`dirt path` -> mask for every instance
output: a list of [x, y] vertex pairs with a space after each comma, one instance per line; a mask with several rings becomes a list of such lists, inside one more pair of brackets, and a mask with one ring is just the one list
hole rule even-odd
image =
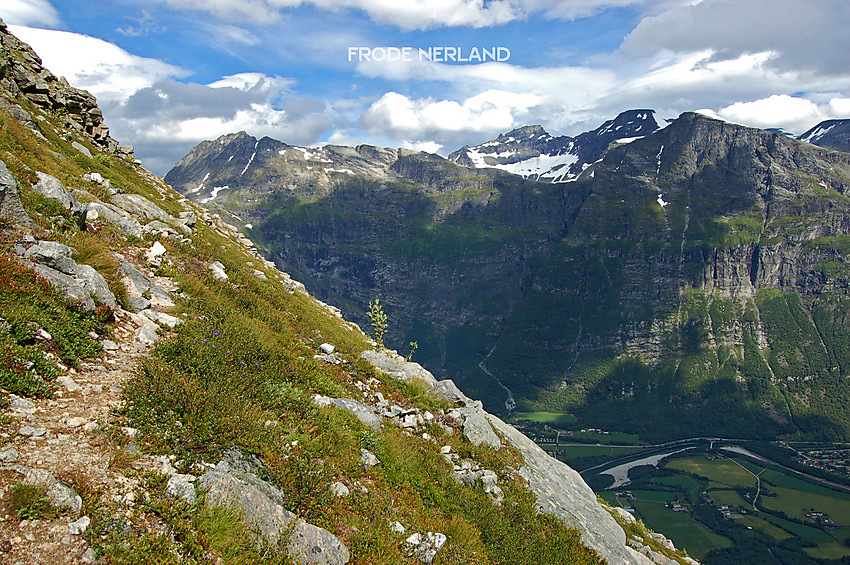
[[[0, 564], [41, 564], [58, 565], [94, 562], [94, 554], [80, 532], [69, 526], [85, 516], [87, 509], [84, 502], [82, 514], [67, 512], [54, 519], [21, 519], [9, 506], [10, 491], [21, 481], [58, 481], [67, 486], [78, 489], [90, 505], [92, 496], [81, 485], [104, 492], [100, 504], [115, 508], [115, 515], [129, 516], [133, 512], [136, 481], [125, 476], [121, 465], [110, 465], [118, 452], [103, 430], [117, 421], [116, 409], [120, 407], [122, 383], [131, 377], [139, 357], [146, 355], [148, 347], [135, 340], [139, 327], [153, 324], [142, 315], [118, 310], [110, 342], [106, 341], [102, 357], [81, 363], [78, 370], [70, 369], [67, 375], [71, 380], [62, 379], [54, 399], [32, 399], [14, 402], [6, 414], [12, 422], [2, 426], [0, 447]], [[157, 468], [158, 463], [144, 456], [133, 465]], [[168, 279], [156, 279], [163, 287], [170, 286]], [[132, 436], [134, 431], [125, 427], [123, 433]]]

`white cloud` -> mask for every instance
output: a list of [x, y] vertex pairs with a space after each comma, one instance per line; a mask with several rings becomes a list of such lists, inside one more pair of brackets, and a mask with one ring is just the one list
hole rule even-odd
[[815, 2], [802, 2], [797, 0], [703, 0], [670, 8], [654, 16], [645, 18], [624, 40], [621, 50], [626, 54], [644, 56], [661, 50], [682, 53], [711, 50], [716, 60], [735, 59], [746, 53], [774, 52], [769, 64], [781, 71], [794, 70], [826, 75], [847, 73], [848, 68], [846, 54], [850, 49], [850, 4], [845, 0], [819, 0]]
[[361, 125], [373, 134], [388, 135], [420, 146], [427, 141], [433, 149], [441, 140], [452, 141], [457, 140], [457, 134], [481, 133], [492, 134], [510, 128], [519, 121], [518, 116], [526, 115], [529, 109], [539, 104], [539, 98], [533, 94], [519, 94], [495, 90], [489, 90], [460, 102], [452, 100], [412, 99], [395, 92], [386, 93], [369, 107], [361, 116]]
[[799, 134], [809, 129], [823, 120], [835, 118], [850, 118], [850, 98], [834, 98], [825, 104], [817, 104], [807, 99], [782, 94], [748, 102], [738, 102], [721, 109], [718, 113], [724, 118], [754, 127], [766, 128], [777, 127]]
[[62, 22], [58, 13], [48, 0], [3, 0], [3, 4], [0, 8], [0, 15], [7, 25], [13, 25], [28, 26], [39, 25], [51, 27], [59, 26]]
[[125, 100], [136, 91], [166, 77], [181, 77], [189, 75], [188, 71], [158, 60], [136, 56], [111, 43], [92, 37], [75, 33], [9, 25], [11, 32], [32, 46], [43, 60], [44, 66], [59, 76], [63, 76], [73, 85], [90, 91], [101, 101]]

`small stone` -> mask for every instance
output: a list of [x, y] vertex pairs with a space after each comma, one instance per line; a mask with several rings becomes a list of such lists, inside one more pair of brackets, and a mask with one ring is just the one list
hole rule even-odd
[[85, 425], [88, 421], [85, 417], [73, 417], [66, 419], [66, 423], [68, 427], [75, 428]]
[[361, 457], [360, 462], [367, 467], [372, 467], [380, 464], [380, 460], [371, 452], [365, 449], [361, 449]]
[[67, 392], [72, 393], [81, 390], [81, 388], [70, 376], [64, 375], [56, 379], [58, 383], [62, 384], [65, 388]]
[[84, 516], [79, 519], [75, 521], [68, 524], [68, 531], [70, 535], [82, 535], [86, 530], [90, 524], [91, 520], [88, 516]]
[[119, 349], [119, 347], [117, 343], [111, 340], [105, 339], [101, 341], [101, 344], [104, 350], [109, 351], [115, 351]]
[[192, 505], [196, 502], [196, 496], [195, 487], [192, 483], [197, 479], [193, 475], [175, 473], [169, 478], [166, 489], [166, 493], [174, 497], [183, 499], [187, 504]]
[[404, 535], [406, 531], [405, 527], [400, 523], [397, 521], [390, 523], [390, 531], [397, 534], [402, 535]]
[[97, 558], [96, 554], [93, 548], [88, 548], [81, 557], [81, 561], [85, 563], [95, 563]]
[[166, 253], [166, 248], [157, 240], [145, 254], [148, 261], [153, 261], [159, 258]]
[[34, 403], [26, 399], [17, 396], [13, 394], [10, 394], [9, 397], [11, 401], [10, 409], [15, 412], [27, 412], [34, 411], [35, 407]]
[[331, 484], [330, 489], [332, 493], [339, 497], [345, 498], [350, 495], [350, 491], [346, 485], [340, 482], [335, 482]]
[[85, 423], [82, 428], [83, 431], [87, 433], [92, 433], [96, 432], [100, 430], [100, 425], [96, 422], [92, 421], [92, 422]]
[[47, 431], [45, 428], [37, 428], [27, 425], [23, 425], [19, 430], [19, 434], [24, 436], [31, 437], [41, 437], [45, 435]]
[[333, 353], [336, 347], [332, 345], [327, 343], [324, 343], [319, 346], [319, 348], [324, 354], [329, 355]]
[[450, 454], [451, 452], [451, 446], [449, 445], [444, 445], [444, 446], [440, 448], [440, 453], [443, 454]]
[[264, 424], [264, 428], [267, 429], [274, 428], [278, 426], [279, 425], [279, 421], [275, 420], [266, 420]]
[[122, 427], [121, 429], [124, 434], [129, 438], [133, 438], [137, 437], [140, 433], [140, 430], [130, 427]]
[[4, 463], [8, 463], [13, 462], [17, 459], [18, 453], [14, 447], [8, 447], [0, 451], [0, 462]]
[[158, 341], [159, 337], [156, 332], [155, 328], [151, 326], [147, 325], [140, 327], [136, 334], [136, 338], [139, 343], [145, 346], [154, 344]]
[[413, 546], [417, 546], [421, 544], [422, 540], [422, 535], [418, 533], [414, 533], [405, 540], [405, 544]]

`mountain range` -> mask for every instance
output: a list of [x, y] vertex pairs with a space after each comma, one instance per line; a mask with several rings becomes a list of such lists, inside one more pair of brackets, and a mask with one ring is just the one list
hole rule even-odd
[[465, 390], [499, 413], [542, 410], [577, 415], [581, 424], [638, 433], [653, 440], [711, 434], [768, 438], [793, 437], [844, 440], [850, 430], [847, 407], [850, 334], [847, 327], [850, 155], [817, 147], [831, 136], [808, 134], [808, 142], [687, 112], [660, 129], [651, 110], [631, 110], [576, 138], [551, 136], [538, 126], [523, 127], [475, 147], [464, 147], [445, 159], [433, 154], [368, 146], [301, 148], [237, 133], [198, 145], [165, 176], [166, 181], [190, 198], [232, 215], [267, 255], [360, 323], [368, 324], [364, 307], [379, 296], [391, 317], [388, 342], [401, 349], [416, 341], [416, 358], [438, 375], [452, 375]]

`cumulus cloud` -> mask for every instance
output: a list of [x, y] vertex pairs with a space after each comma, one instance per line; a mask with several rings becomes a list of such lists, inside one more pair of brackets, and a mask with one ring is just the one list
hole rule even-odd
[[108, 106], [113, 133], [130, 138], [137, 147], [137, 153], [148, 168], [158, 173], [164, 173], [181, 157], [200, 141], [217, 138], [222, 135], [243, 130], [256, 137], [268, 136], [293, 144], [308, 145], [316, 142], [322, 134], [331, 128], [331, 122], [324, 114], [325, 104], [316, 99], [294, 95], [289, 91], [294, 81], [283, 77], [272, 77], [256, 73], [242, 73], [223, 78], [210, 84], [184, 83], [169, 79], [162, 80], [139, 90], [122, 103]]
[[482, 133], [491, 134], [510, 128], [541, 101], [535, 94], [520, 94], [495, 90], [489, 90], [460, 102], [452, 100], [412, 99], [395, 92], [386, 93], [369, 107], [361, 118], [361, 126], [373, 133], [387, 135], [404, 140], [412, 147], [427, 147], [435, 151], [440, 149], [441, 141], [456, 141], [458, 134]]
[[58, 13], [48, 0], [4, 0], [1, 8], [0, 6], [0, 15], [6, 24], [10, 25], [31, 26], [40, 26], [55, 27], [61, 25], [61, 19]]
[[797, 134], [804, 132], [823, 120], [835, 118], [850, 118], [850, 98], [834, 98], [825, 104], [818, 104], [807, 99], [782, 94], [748, 102], [738, 102], [725, 107], [719, 111], [719, 115], [726, 119], [751, 126], [765, 128], [778, 127]]
[[41, 57], [45, 66], [57, 75], [65, 77], [73, 85], [90, 91], [101, 101], [125, 100], [136, 91], [166, 77], [186, 77], [189, 72], [176, 66], [154, 59], [136, 56], [111, 43], [92, 37], [75, 33], [18, 26], [9, 26], [12, 33], [32, 46]]
[[797, 0], [704, 0], [668, 9], [657, 15], [645, 18], [624, 40], [622, 47], [624, 53], [634, 55], [648, 55], [661, 50], [682, 53], [711, 50], [715, 59], [736, 59], [745, 54], [771, 52], [775, 55], [768, 61], [769, 65], [779, 70], [808, 71], [817, 74], [845, 74], [848, 70], [846, 53], [850, 50], [850, 35], [846, 32], [850, 24], [850, 4], [845, 0], [820, 0], [816, 2], [801, 2]]

